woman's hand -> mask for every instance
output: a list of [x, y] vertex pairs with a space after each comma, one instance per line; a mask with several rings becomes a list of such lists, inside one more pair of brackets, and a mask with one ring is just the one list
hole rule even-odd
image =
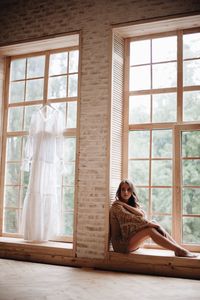
[[114, 204], [122, 206], [127, 210], [130, 212], [131, 212], [139, 216], [144, 216], [144, 213], [141, 209], [133, 207], [122, 201], [118, 200], [114, 202], [116, 203]]
[[148, 224], [149, 227], [158, 228], [160, 228], [159, 224], [157, 224], [151, 221], [149, 221]]

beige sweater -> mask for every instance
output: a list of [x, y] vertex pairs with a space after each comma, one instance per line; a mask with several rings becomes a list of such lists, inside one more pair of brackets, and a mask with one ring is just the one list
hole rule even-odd
[[131, 237], [141, 229], [147, 227], [148, 222], [149, 221], [142, 216], [139, 216], [129, 211], [121, 205], [117, 204], [116, 200], [112, 205], [112, 206], [110, 210], [110, 226], [111, 240], [113, 247], [114, 251], [118, 252], [122, 252], [124, 253], [128, 252], [128, 244]]

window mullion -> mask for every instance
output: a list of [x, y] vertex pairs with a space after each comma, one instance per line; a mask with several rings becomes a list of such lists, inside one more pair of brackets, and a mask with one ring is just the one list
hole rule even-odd
[[177, 122], [178, 124], [182, 123], [183, 117], [183, 36], [182, 31], [178, 31], [177, 38]]
[[49, 54], [48, 52], [44, 53], [46, 54], [45, 57], [45, 67], [44, 80], [44, 84], [43, 99], [44, 103], [47, 103], [48, 91], [48, 82], [49, 66]]
[[[174, 136], [173, 142], [173, 187], [174, 185], [173, 192], [173, 205], [172, 216], [173, 214], [172, 230], [174, 237], [178, 243], [181, 243], [181, 235], [182, 219], [181, 210], [182, 212], [181, 203], [181, 163], [180, 159], [181, 155], [180, 140], [180, 136], [176, 126], [173, 132]], [[177, 36], [177, 124], [182, 123], [183, 115], [183, 52], [182, 31], [178, 31]]]
[[152, 128], [150, 131], [150, 142], [149, 157], [149, 210], [148, 214], [149, 212], [149, 217], [152, 218]]
[[173, 233], [174, 237], [178, 243], [181, 243], [181, 236], [182, 214], [181, 193], [181, 148], [180, 131], [178, 130], [178, 126], [175, 126], [173, 131], [174, 135], [173, 144], [173, 180], [174, 184], [173, 191], [173, 212], [172, 210], [173, 218]]

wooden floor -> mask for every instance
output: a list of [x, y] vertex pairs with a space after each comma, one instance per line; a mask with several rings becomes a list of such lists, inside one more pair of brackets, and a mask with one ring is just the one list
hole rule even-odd
[[0, 300], [90, 300], [139, 300], [189, 300], [199, 300], [200, 290], [200, 281], [196, 280], [143, 275], [139, 275], [117, 272], [104, 271], [82, 268], [76, 268], [43, 264], [3, 259], [0, 259]]

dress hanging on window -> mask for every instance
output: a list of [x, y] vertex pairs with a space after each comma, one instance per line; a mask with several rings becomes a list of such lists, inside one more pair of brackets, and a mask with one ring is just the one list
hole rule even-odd
[[21, 229], [25, 240], [32, 241], [46, 241], [59, 234], [60, 228], [60, 205], [57, 194], [57, 176], [61, 176], [63, 164], [63, 142], [64, 120], [62, 112], [47, 105], [32, 115], [29, 134], [25, 149], [25, 159], [22, 165], [22, 170], [27, 171], [30, 169], [30, 175], [28, 188], [23, 207]]

